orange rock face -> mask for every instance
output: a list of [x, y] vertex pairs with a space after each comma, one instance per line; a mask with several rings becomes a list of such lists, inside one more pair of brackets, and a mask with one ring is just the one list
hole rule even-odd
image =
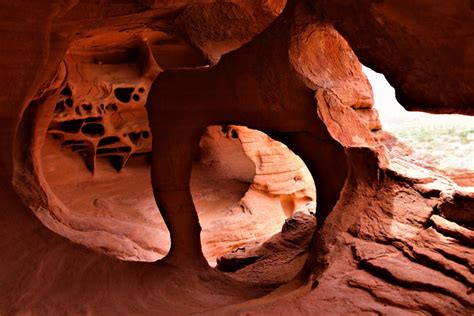
[[[269, 1], [184, 1], [72, 1], [0, 2], [2, 105], [0, 112], [0, 195], [3, 207], [0, 217], [0, 314], [180, 315], [184, 314], [235, 315], [314, 314], [469, 315], [474, 312], [473, 194], [467, 185], [461, 187], [432, 167], [406, 159], [403, 146], [391, 135], [384, 132], [373, 104], [373, 92], [358, 60], [384, 73], [397, 90], [397, 97], [406, 108], [438, 113], [473, 113], [472, 56], [472, 3], [460, 0], [435, 5], [429, 1]], [[454, 181], [470, 184], [469, 174]]]

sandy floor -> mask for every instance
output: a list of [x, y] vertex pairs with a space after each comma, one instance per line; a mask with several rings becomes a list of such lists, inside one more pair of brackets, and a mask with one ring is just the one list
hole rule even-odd
[[[149, 164], [146, 157], [136, 157], [131, 159], [125, 168], [118, 174], [104, 159], [98, 159], [96, 172], [93, 176], [86, 168], [80, 157], [66, 148], [61, 148], [58, 141], [48, 138], [43, 151], [43, 164], [46, 177], [54, 192], [74, 214], [92, 218], [105, 218], [134, 226], [142, 231], [151, 248], [160, 249], [156, 260], [166, 254], [170, 244], [168, 232], [154, 200], [149, 172]], [[249, 184], [234, 179], [222, 178], [212, 166], [197, 164], [193, 167], [192, 186], [193, 195], [203, 231], [201, 235], [204, 252], [210, 264], [215, 264], [216, 257], [223, 255], [242, 244], [252, 241], [262, 242], [280, 230], [285, 218], [278, 198], [267, 196], [249, 189]], [[252, 212], [245, 212], [240, 205], [243, 197]]]

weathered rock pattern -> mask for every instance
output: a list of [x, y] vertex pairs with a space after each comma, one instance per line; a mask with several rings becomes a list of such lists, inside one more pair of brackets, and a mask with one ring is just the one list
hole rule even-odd
[[277, 286], [283, 284], [292, 280], [303, 265], [307, 257], [308, 246], [316, 227], [316, 221], [314, 215], [308, 214], [304, 208], [304, 211], [298, 211], [285, 221], [280, 232], [276, 234], [260, 245], [250, 244], [244, 245], [235, 249], [217, 260], [217, 269], [227, 272], [232, 272], [232, 278], [247, 280], [251, 276], [252, 281], [261, 285], [266, 284], [273, 286]]
[[[96, 172], [97, 158], [106, 157], [117, 171], [122, 170], [130, 157], [151, 153], [151, 135], [144, 105], [152, 81], [162, 70], [203, 65], [208, 63], [199, 51], [185, 42], [179, 35], [139, 28], [127, 30], [102, 30], [105, 34], [95, 31], [70, 45], [55, 82], [47, 91], [60, 87], [60, 91], [44, 93], [36, 98], [33, 109], [42, 114], [34, 114], [37, 126], [26, 138], [37, 145], [30, 146], [34, 166], [27, 178], [38, 178], [38, 183], [31, 183], [48, 198], [46, 203], [28, 202], [45, 224], [53, 230], [74, 241], [126, 260], [154, 261], [166, 254], [169, 248], [168, 232], [153, 200], [149, 177], [140, 171], [135, 176], [143, 180], [128, 190], [126, 181], [134, 181], [134, 172], [127, 172], [121, 177], [116, 177], [101, 164], [100, 176], [88, 177], [70, 154], [66, 157], [48, 144], [43, 149], [47, 162], [35, 151], [42, 146], [46, 123], [49, 134], [60, 140], [60, 145], [80, 154], [91, 172]], [[241, 197], [237, 195], [237, 202], [218, 194], [214, 196], [228, 204], [223, 207], [223, 213], [217, 213], [205, 221], [209, 233], [202, 233], [208, 259], [213, 258], [250, 239], [266, 238], [277, 231], [284, 218], [280, 194], [289, 215], [304, 202], [315, 199], [314, 185], [304, 164], [299, 160], [299, 169], [294, 172], [303, 180], [295, 182], [291, 173], [282, 176], [294, 182], [286, 183], [286, 191], [282, 193], [261, 189], [262, 193], [248, 192], [249, 198], [235, 205]], [[255, 28], [241, 30], [240, 34], [221, 36], [218, 40], [223, 43], [234, 35], [241, 41], [248, 40]], [[268, 24], [270, 15], [274, 16], [279, 7], [263, 6], [266, 18], [258, 23]], [[222, 216], [229, 230], [222, 230], [222, 236], [213, 232], [219, 221]], [[293, 167], [291, 158], [293, 154], [287, 149], [288, 165], [277, 166], [282, 172]], [[249, 223], [245, 228], [246, 234], [228, 233], [240, 226], [242, 221]], [[254, 215], [247, 219], [240, 218], [238, 213], [232, 216], [234, 208]], [[66, 160], [68, 167], [67, 173], [57, 167], [57, 160]], [[259, 180], [260, 186], [267, 186], [274, 178], [264, 176]], [[183, 11], [179, 16], [184, 16], [190, 11], [209, 8], [198, 6]], [[49, 171], [43, 180], [42, 165]], [[213, 205], [210, 213], [223, 205]], [[253, 171], [247, 183], [253, 182]], [[206, 209], [206, 203], [196, 202]], [[211, 6], [211, 10], [217, 10], [218, 6]], [[127, 203], [121, 195], [129, 197]], [[205, 199], [211, 199], [208, 191]], [[236, 190], [231, 185], [227, 190]], [[241, 179], [235, 173], [234, 179]], [[54, 111], [50, 108], [55, 102]]]
[[[132, 155], [143, 154], [151, 152], [151, 137], [148, 125], [148, 121], [144, 105], [151, 78], [141, 77], [137, 74], [133, 75], [133, 65], [128, 72], [124, 69], [128, 65], [115, 66], [115, 73], [112, 65], [97, 65], [92, 68], [90, 64], [69, 62], [65, 64], [67, 68], [67, 81], [59, 96], [55, 107], [52, 121], [48, 129], [49, 133], [61, 140], [61, 146], [69, 147], [80, 154], [91, 172], [95, 171], [96, 157], [108, 157], [114, 168], [120, 171]], [[111, 72], [113, 76], [106, 78]]]
[[[472, 114], [472, 6], [469, 1], [451, 1], [436, 5], [430, 2], [380, 1], [270, 1], [94, 1], [76, 0], [26, 3], [1, 1], [2, 82], [0, 138], [0, 198], [4, 201], [0, 219], [0, 314], [220, 314], [308, 314], [469, 315], [473, 313], [472, 192], [436, 172], [406, 159], [385, 139], [373, 107], [372, 91], [357, 59], [384, 73], [397, 90], [399, 100], [407, 108], [433, 112]], [[275, 227], [278, 216], [291, 215], [314, 196], [308, 175], [312, 175], [317, 189], [316, 232], [310, 215], [295, 214], [277, 234], [252, 250], [244, 268], [225, 273], [209, 266], [204, 255], [212, 238], [226, 239], [222, 221], [211, 222], [210, 204], [235, 216], [227, 236], [245, 245], [248, 235], [238, 236], [239, 229], [260, 226], [251, 220], [266, 218], [262, 226]], [[67, 141], [89, 143], [74, 144], [94, 173], [89, 173], [77, 154], [63, 148], [63, 154], [77, 163], [63, 167], [78, 180], [93, 177], [106, 183], [91, 202], [100, 213], [72, 212], [64, 205], [72, 195], [55, 193], [49, 171], [62, 165], [46, 164], [51, 143], [46, 137], [48, 131]], [[128, 155], [151, 150], [151, 189], [169, 235], [157, 236], [142, 223], [162, 221], [156, 211], [132, 216], [102, 197], [112, 184], [137, 192], [146, 186], [138, 180], [136, 166], [147, 163]], [[96, 157], [103, 137], [118, 137], [105, 148], [131, 148], [113, 153], [115, 166], [130, 177], [115, 183], [117, 173]], [[240, 214], [219, 204], [225, 199], [209, 199], [218, 191], [234, 202], [245, 201]], [[241, 212], [255, 209], [256, 194], [279, 207], [252, 214]], [[153, 263], [119, 261], [117, 257], [135, 260], [145, 253], [151, 262], [157, 252], [167, 256]], [[135, 87], [128, 103], [115, 89]], [[69, 121], [81, 120], [79, 130], [64, 128]], [[214, 143], [210, 125], [223, 135]], [[138, 126], [123, 113], [137, 113]], [[109, 253], [110, 257], [90, 250], [77, 243]], [[148, 129], [142, 108], [146, 98]], [[130, 133], [142, 133], [135, 144]], [[290, 226], [295, 218], [302, 220], [303, 225]], [[130, 200], [140, 207], [141, 195]], [[56, 185], [67, 182], [56, 174]], [[146, 248], [153, 239], [160, 247]], [[223, 160], [208, 159], [218, 152]], [[287, 158], [290, 151], [302, 159]], [[100, 116], [101, 125], [89, 119]], [[229, 156], [236, 160], [223, 167]], [[285, 145], [270, 140], [252, 128]], [[169, 236], [170, 248], [163, 246]]]
[[474, 226], [474, 192], [464, 191], [456, 191], [451, 194], [447, 194], [443, 196], [440, 202], [437, 207], [437, 209], [442, 216], [447, 219], [456, 222], [460, 223], [462, 225], [472, 229]]

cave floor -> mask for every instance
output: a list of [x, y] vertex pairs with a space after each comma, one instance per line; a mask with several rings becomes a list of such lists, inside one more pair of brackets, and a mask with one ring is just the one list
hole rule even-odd
[[[140, 230], [140, 239], [134, 241], [144, 248], [153, 250], [152, 260], [162, 258], [168, 251], [170, 243], [168, 231], [154, 200], [150, 176], [150, 168], [147, 156], [139, 156], [131, 158], [124, 169], [119, 172], [115, 171], [105, 159], [98, 159], [95, 174], [89, 172], [79, 156], [67, 148], [61, 148], [56, 140], [48, 136], [43, 151], [43, 167], [46, 178], [53, 191], [70, 211], [85, 220], [93, 218], [99, 221], [104, 220], [105, 229], [109, 228], [113, 232], [114, 223], [119, 222], [130, 226], [132, 240], [136, 231]], [[203, 230], [202, 234], [203, 250], [211, 265], [215, 265], [215, 259], [229, 252], [235, 248], [249, 243], [258, 244], [280, 231], [285, 218], [278, 199], [249, 188], [249, 183], [229, 178], [219, 173], [219, 168], [215, 168], [211, 165], [195, 163], [191, 182], [193, 197]], [[150, 255], [142, 258], [124, 258], [149, 261]]]

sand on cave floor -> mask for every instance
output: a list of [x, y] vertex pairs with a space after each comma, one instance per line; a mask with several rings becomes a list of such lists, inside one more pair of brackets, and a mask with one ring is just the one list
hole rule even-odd
[[[168, 231], [155, 202], [151, 186], [149, 156], [139, 156], [131, 158], [124, 169], [117, 173], [105, 159], [98, 159], [95, 175], [89, 172], [79, 156], [68, 148], [62, 148], [58, 140], [47, 137], [43, 150], [42, 160], [45, 176], [52, 190], [70, 211], [81, 218], [105, 218], [125, 224], [132, 225], [154, 237], [148, 241], [151, 248], [164, 249], [162, 254], [157, 255], [157, 260], [166, 253], [170, 243]], [[203, 243], [203, 251], [211, 265], [215, 264], [216, 258], [229, 252], [239, 246], [251, 242], [262, 242], [281, 230], [285, 217], [278, 197], [274, 197], [249, 189], [250, 183], [227, 178], [219, 173], [219, 168], [195, 162], [191, 184], [193, 196], [202, 228], [201, 239]], [[242, 199], [251, 212], [241, 207]]]

